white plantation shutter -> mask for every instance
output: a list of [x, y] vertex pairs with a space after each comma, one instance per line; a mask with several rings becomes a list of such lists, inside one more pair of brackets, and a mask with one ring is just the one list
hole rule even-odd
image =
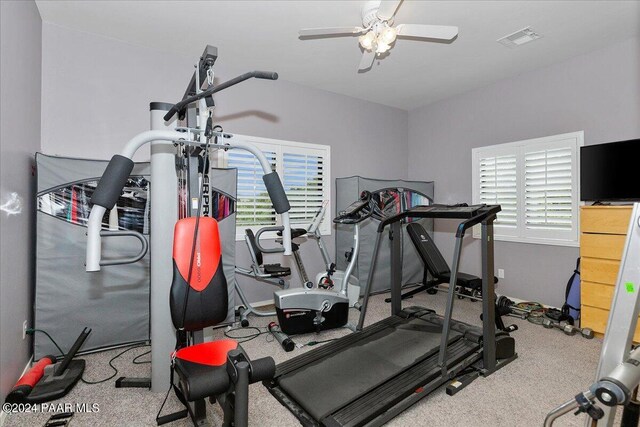
[[516, 155], [505, 155], [503, 156], [497, 156], [480, 158], [479, 165], [479, 202], [487, 204], [501, 204], [502, 210], [497, 216], [497, 221], [493, 224], [508, 227], [515, 228], [517, 224], [518, 193], [517, 188]]
[[[312, 219], [324, 202], [329, 200], [330, 190], [330, 147], [325, 145], [311, 144], [236, 135], [234, 137], [254, 144], [265, 154], [271, 164], [273, 170], [279, 174], [291, 206], [289, 213], [292, 226], [305, 228], [309, 226]], [[275, 213], [263, 182], [263, 171], [256, 157], [243, 150], [231, 150], [221, 153], [220, 166], [238, 169], [237, 192], [237, 222], [236, 239], [243, 239], [246, 227], [255, 230], [270, 225], [280, 225], [280, 216]], [[324, 234], [330, 234], [331, 222], [330, 215], [325, 215], [319, 230]], [[275, 237], [267, 233], [264, 237]]]
[[571, 230], [573, 223], [572, 216], [573, 194], [572, 171], [572, 151], [570, 147], [530, 152], [524, 154], [525, 164], [524, 168], [525, 188], [525, 223], [527, 228], [532, 229], [561, 230]]
[[[578, 244], [578, 192], [579, 163], [578, 159], [579, 147], [583, 145], [584, 135], [582, 131], [548, 137], [472, 149], [473, 189], [473, 203], [500, 204], [502, 208], [495, 223], [495, 236], [497, 240], [502, 240], [574, 246]], [[479, 229], [474, 227], [474, 236], [479, 237]]]
[[283, 154], [283, 182], [291, 207], [290, 213], [291, 223], [298, 226], [307, 227], [324, 202], [326, 190], [324, 150], [302, 149], [285, 148]]
[[[270, 200], [262, 178], [264, 174], [263, 170], [257, 158], [247, 151], [241, 150], [229, 150], [227, 160], [227, 167], [238, 169], [237, 176], [237, 215], [236, 219], [237, 227], [244, 227], [256, 225], [266, 225], [275, 224], [276, 214]], [[276, 162], [276, 152], [262, 151], [272, 165], [272, 170], [275, 170]]]

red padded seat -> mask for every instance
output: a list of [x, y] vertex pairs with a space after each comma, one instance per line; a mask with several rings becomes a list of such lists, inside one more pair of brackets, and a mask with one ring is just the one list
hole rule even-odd
[[218, 341], [202, 343], [182, 348], [176, 352], [175, 369], [182, 387], [183, 393], [189, 402], [224, 393], [230, 386], [229, 378], [226, 367], [227, 353], [239, 347], [237, 342], [229, 339], [224, 339]]
[[227, 353], [231, 350], [235, 349], [239, 346], [236, 341], [229, 339], [225, 339], [221, 340], [202, 343], [183, 348], [176, 352], [176, 358], [189, 362], [205, 365], [214, 366], [224, 365], [227, 360]]

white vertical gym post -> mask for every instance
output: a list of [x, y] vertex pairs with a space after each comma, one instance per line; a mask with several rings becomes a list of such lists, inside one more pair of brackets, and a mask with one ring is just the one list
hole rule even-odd
[[[150, 221], [150, 229], [154, 231], [150, 239], [151, 280], [150, 293], [151, 342], [151, 392], [164, 392], [170, 387], [170, 356], [175, 346], [174, 328], [170, 317], [169, 296], [173, 272], [172, 263], [173, 228], [178, 219], [177, 181], [175, 157], [176, 149], [173, 142], [164, 140], [157, 140], [150, 143], [151, 159], [151, 183], [150, 195], [152, 210]], [[176, 116], [168, 125], [162, 118], [172, 105], [161, 103], [150, 103], [150, 130], [175, 130], [177, 121]]]
[[[609, 373], [627, 358], [631, 349], [640, 311], [640, 203], [635, 203], [631, 215], [624, 249], [620, 266], [606, 330], [596, 377], [596, 382]], [[604, 412], [604, 417], [596, 423], [598, 427], [609, 427], [613, 425], [617, 407], [600, 406]], [[588, 417], [585, 425], [590, 426], [592, 420]]]

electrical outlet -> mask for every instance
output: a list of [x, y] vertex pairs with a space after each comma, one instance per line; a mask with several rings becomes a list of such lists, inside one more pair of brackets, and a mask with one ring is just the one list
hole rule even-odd
[[505, 275], [504, 269], [498, 269], [498, 278], [503, 279], [504, 279]]
[[28, 325], [27, 320], [24, 320], [23, 325], [22, 331], [22, 335], [23, 341], [26, 337], [26, 332], [28, 328], [27, 323]]

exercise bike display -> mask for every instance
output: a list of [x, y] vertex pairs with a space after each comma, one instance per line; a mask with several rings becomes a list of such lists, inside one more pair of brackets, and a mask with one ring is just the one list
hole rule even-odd
[[355, 266], [359, 250], [359, 224], [371, 216], [372, 210], [370, 204], [372, 195], [368, 192], [363, 192], [358, 200], [350, 205], [332, 221], [337, 224], [354, 224], [354, 245], [349, 263], [341, 279], [339, 288], [332, 287], [327, 289], [316, 288], [310, 289], [287, 289], [274, 292], [275, 305], [279, 323], [283, 332], [290, 335], [295, 334], [307, 333], [345, 326], [348, 320], [349, 301], [348, 288], [349, 278]]

